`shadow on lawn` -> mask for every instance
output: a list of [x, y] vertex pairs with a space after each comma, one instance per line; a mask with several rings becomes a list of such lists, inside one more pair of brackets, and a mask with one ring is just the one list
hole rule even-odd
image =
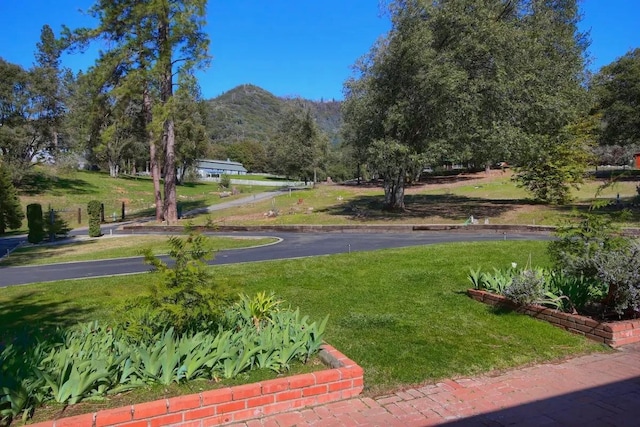
[[[52, 257], [63, 256], [79, 248], [89, 248], [97, 242], [96, 240], [75, 241], [60, 239], [55, 244], [29, 247], [25, 248], [22, 253], [30, 253], [37, 254], [37, 258], [40, 260], [45, 260]], [[8, 256], [0, 261], [0, 268], [13, 267], [25, 265], [28, 265], [28, 262], [22, 262], [19, 256]], [[53, 251], [42, 251], [45, 249], [49, 249], [53, 247], [57, 248]]]
[[[470, 175], [463, 175], [461, 171], [458, 173], [432, 175], [425, 175], [421, 176], [417, 184], [420, 185], [428, 184], [435, 185], [450, 184], [475, 180], [478, 178]], [[366, 188], [382, 188], [383, 182], [382, 180], [361, 180], [359, 184], [356, 180], [351, 180], [340, 185], [351, 187]], [[410, 188], [410, 186], [406, 188]]]
[[[605, 206], [597, 208], [593, 208], [588, 204], [575, 204], [559, 206], [554, 206], [553, 209], [567, 214], [570, 218], [572, 213], [583, 214], [590, 214], [598, 216], [605, 216], [628, 223], [635, 222], [640, 222], [640, 205], [634, 201], [634, 198], [623, 198], [620, 203], [615, 203], [613, 202]], [[577, 220], [577, 215], [574, 216]]]
[[[550, 205], [530, 199], [491, 199], [472, 197], [450, 194], [428, 195], [424, 194], [405, 194], [405, 212], [391, 212], [383, 210], [383, 195], [362, 195], [344, 202], [316, 211], [331, 215], [342, 216], [348, 216], [357, 221], [367, 222], [372, 221], [406, 219], [423, 219], [431, 217], [438, 217], [456, 221], [465, 222], [471, 215], [481, 221], [485, 218], [498, 218], [506, 213], [520, 208], [524, 206], [542, 206], [551, 211], [559, 212], [569, 220], [573, 217], [572, 213], [576, 213], [575, 218], [580, 214], [588, 213], [596, 215], [606, 215], [615, 218], [624, 212], [620, 219], [626, 222], [635, 222], [640, 221], [640, 206], [631, 198], [622, 200], [617, 205], [613, 199], [611, 204], [597, 209], [591, 209], [589, 203], [581, 203], [562, 205]], [[370, 183], [363, 187], [375, 186]], [[452, 178], [465, 178], [452, 176]]]
[[640, 170], [630, 169], [623, 170], [599, 170], [592, 173], [592, 177], [599, 179], [605, 179], [617, 181], [640, 181]]
[[[192, 200], [188, 201], [178, 201], [178, 209], [180, 214], [185, 214], [185, 213], [196, 209], [203, 208], [210, 206], [203, 200]], [[156, 212], [154, 207], [131, 212], [128, 212], [125, 219], [128, 221], [131, 220], [146, 218], [155, 218]]]
[[411, 218], [422, 219], [430, 217], [440, 217], [462, 222], [466, 220], [472, 215], [476, 218], [495, 218], [524, 205], [535, 205], [539, 203], [528, 200], [493, 200], [454, 195], [417, 195], [405, 195], [405, 212], [391, 212], [383, 211], [383, 197], [377, 195], [373, 196], [360, 196], [345, 203], [317, 210], [332, 215], [351, 216], [360, 221], [387, 220], [393, 220], [403, 218]]
[[36, 340], [48, 340], [56, 336], [56, 329], [59, 327], [63, 328], [75, 325], [89, 314], [92, 310], [72, 306], [72, 300], [67, 300], [52, 302], [46, 302], [38, 301], [36, 292], [32, 292], [13, 298], [9, 301], [0, 301], [0, 351], [6, 344], [13, 343], [20, 345], [30, 345]]
[[54, 192], [57, 190], [64, 190], [76, 194], [91, 194], [96, 191], [95, 187], [91, 184], [81, 179], [76, 179], [69, 177], [53, 177], [37, 172], [26, 175], [23, 179], [20, 185], [20, 190], [21, 194], [33, 196], [41, 194]]

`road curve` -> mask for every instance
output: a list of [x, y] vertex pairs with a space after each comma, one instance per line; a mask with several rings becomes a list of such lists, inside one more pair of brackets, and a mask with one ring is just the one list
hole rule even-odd
[[[211, 264], [215, 265], [317, 256], [353, 252], [453, 242], [472, 241], [517, 240], [549, 240], [550, 236], [530, 233], [497, 233], [493, 232], [467, 233], [437, 232], [389, 233], [307, 233], [240, 232], [232, 234], [225, 233], [226, 236], [238, 236], [277, 237], [283, 240], [276, 244], [244, 249], [227, 250], [218, 252]], [[0, 287], [32, 283], [138, 273], [149, 271], [149, 266], [145, 265], [141, 257], [128, 258], [19, 267], [0, 267]]]

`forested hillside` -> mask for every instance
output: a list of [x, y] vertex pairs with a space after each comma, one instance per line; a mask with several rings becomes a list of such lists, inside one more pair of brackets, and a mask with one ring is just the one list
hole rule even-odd
[[339, 142], [339, 130], [341, 123], [340, 102], [334, 101], [325, 102], [313, 101], [297, 98], [280, 98], [261, 88], [250, 84], [246, 84], [237, 87], [217, 97], [207, 101], [208, 112], [207, 123], [208, 134], [213, 142], [225, 144], [247, 140], [252, 140], [265, 143], [271, 139], [277, 134], [279, 126], [285, 118], [293, 112], [309, 109], [320, 130], [327, 134], [331, 142], [335, 144]]

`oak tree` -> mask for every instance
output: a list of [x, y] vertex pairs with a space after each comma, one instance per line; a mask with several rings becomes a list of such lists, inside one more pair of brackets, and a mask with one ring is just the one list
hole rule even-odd
[[[526, 154], [544, 146], [546, 140], [557, 138], [564, 127], [578, 119], [586, 104], [584, 66], [585, 36], [577, 31], [578, 12], [575, 0], [489, 0], [481, 2], [470, 0], [451, 0], [434, 2], [422, 0], [396, 0], [389, 3], [392, 27], [388, 35], [376, 43], [369, 54], [356, 63], [356, 75], [345, 83], [345, 140], [351, 145], [365, 147], [374, 146], [377, 153], [386, 143], [394, 153], [398, 144], [404, 146], [408, 158], [433, 163], [445, 158], [454, 158], [474, 165], [487, 167], [495, 162], [505, 160], [525, 163]], [[396, 163], [398, 167], [385, 170], [385, 195], [395, 192], [398, 197], [386, 198], [388, 209], [404, 209], [402, 191], [391, 191], [391, 185], [402, 186], [409, 168]]]
[[640, 150], [640, 96], [640, 47], [632, 50], [612, 63], [605, 66], [596, 74], [591, 85], [597, 104], [596, 109], [602, 116], [599, 144], [602, 148], [603, 153], [608, 154], [608, 163], [615, 164], [625, 164], [636, 151]]

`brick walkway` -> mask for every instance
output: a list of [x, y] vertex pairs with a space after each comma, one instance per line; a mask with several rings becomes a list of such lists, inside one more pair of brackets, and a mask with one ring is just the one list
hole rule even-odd
[[366, 426], [403, 427], [436, 425], [463, 426], [640, 426], [640, 343], [627, 346], [612, 354], [597, 354], [580, 357], [556, 364], [546, 364], [515, 370], [496, 376], [484, 376], [467, 379], [448, 380], [434, 385], [401, 391], [389, 396], [374, 398], [358, 398], [263, 418], [233, 425], [240, 427], [277, 426]]

